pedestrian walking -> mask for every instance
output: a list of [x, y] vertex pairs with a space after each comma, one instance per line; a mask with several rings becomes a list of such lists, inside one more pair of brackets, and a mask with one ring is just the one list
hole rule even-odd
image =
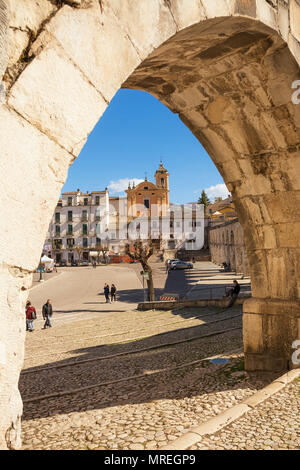
[[34, 332], [34, 326], [33, 322], [37, 317], [36, 313], [36, 309], [32, 306], [30, 301], [27, 301], [26, 306], [26, 331], [32, 332], [33, 330]]
[[111, 286], [111, 292], [110, 290], [111, 296], [111, 302], [115, 302], [116, 300], [116, 292], [117, 290], [115, 285], [113, 283]]
[[52, 326], [51, 319], [53, 312], [51, 301], [49, 298], [46, 303], [43, 305], [42, 312], [43, 318], [45, 321], [45, 323], [43, 329], [46, 329], [48, 325], [51, 329]]
[[227, 304], [227, 308], [229, 308], [233, 306], [239, 294], [240, 290], [240, 286], [237, 280], [234, 280], [233, 283], [233, 288], [230, 289], [226, 294], [226, 296], [230, 296], [231, 298], [228, 305]]
[[105, 283], [104, 288], [104, 294], [106, 299], [106, 303], [110, 303], [109, 296], [110, 291], [109, 286], [107, 283]]

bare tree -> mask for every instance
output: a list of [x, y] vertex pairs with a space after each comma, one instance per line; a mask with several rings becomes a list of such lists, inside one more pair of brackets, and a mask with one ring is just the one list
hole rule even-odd
[[152, 269], [149, 263], [149, 260], [153, 253], [153, 245], [151, 239], [144, 243], [143, 244], [142, 240], [136, 240], [133, 245], [126, 244], [125, 248], [125, 252], [132, 260], [136, 260], [140, 262], [145, 273], [148, 273], [147, 288], [148, 286], [148, 301], [154, 301], [155, 299], [154, 287], [153, 280]]
[[84, 249], [81, 245], [77, 245], [73, 247], [76, 252], [78, 256], [78, 260], [80, 264], [81, 259], [81, 255]]
[[98, 253], [102, 253], [102, 254], [103, 259], [106, 265], [107, 262], [107, 253], [109, 252], [109, 248], [108, 247], [101, 244], [97, 249]]

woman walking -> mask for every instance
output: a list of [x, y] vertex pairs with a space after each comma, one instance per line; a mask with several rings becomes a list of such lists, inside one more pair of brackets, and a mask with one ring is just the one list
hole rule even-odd
[[117, 290], [115, 285], [113, 283], [111, 286], [111, 302], [115, 302], [116, 300], [116, 292]]

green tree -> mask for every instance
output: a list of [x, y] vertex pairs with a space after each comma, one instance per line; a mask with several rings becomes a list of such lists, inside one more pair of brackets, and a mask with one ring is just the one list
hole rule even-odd
[[201, 194], [201, 196], [198, 200], [198, 204], [203, 204], [205, 208], [206, 207], [210, 204], [210, 201], [205, 191], [203, 190]]

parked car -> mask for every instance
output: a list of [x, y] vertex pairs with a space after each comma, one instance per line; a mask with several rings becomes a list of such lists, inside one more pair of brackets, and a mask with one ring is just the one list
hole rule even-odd
[[171, 268], [172, 270], [183, 269], [191, 269], [193, 268], [193, 264], [188, 262], [182, 261], [178, 261], [171, 263]]
[[71, 266], [74, 266], [75, 267], [79, 265], [78, 260], [74, 260], [71, 262]]
[[60, 267], [67, 266], [67, 264], [66, 260], [61, 260], [59, 264]]
[[89, 261], [87, 260], [82, 260], [81, 263], [82, 266], [88, 266], [89, 265]]
[[166, 262], [167, 266], [170, 266], [172, 263], [180, 261], [179, 259], [168, 259]]

